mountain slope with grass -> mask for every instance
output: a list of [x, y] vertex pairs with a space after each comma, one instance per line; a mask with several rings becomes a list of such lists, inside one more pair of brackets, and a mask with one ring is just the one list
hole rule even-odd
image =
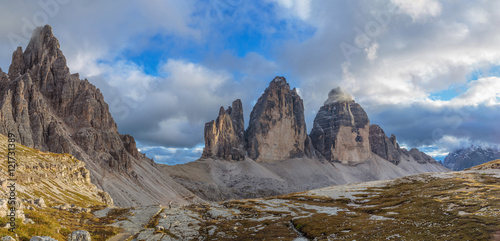
[[[16, 227], [15, 232], [20, 240], [28, 240], [34, 236], [50, 236], [59, 240], [66, 240], [73, 230], [88, 230], [95, 240], [103, 240], [104, 236], [110, 236], [118, 233], [120, 229], [104, 225], [105, 222], [94, 217], [92, 211], [113, 205], [113, 201], [109, 194], [92, 184], [89, 171], [86, 167], [85, 163], [68, 154], [59, 154], [48, 152], [44, 152], [15, 143], [14, 151], [17, 166], [13, 177], [9, 175], [8, 168], [7, 152], [9, 143], [7, 137], [0, 134], [0, 180], [2, 195], [0, 199], [0, 236], [9, 235], [15, 235], [7, 229], [12, 227], [7, 216], [9, 208], [16, 207]], [[11, 194], [11, 178], [15, 178], [16, 206], [8, 205], [7, 201]]]
[[133, 240], [156, 240], [174, 238], [182, 240], [198, 239], [215, 240], [384, 240], [500, 240], [500, 159], [466, 171], [416, 174], [401, 178], [327, 187], [309, 191], [265, 198], [226, 201], [185, 206], [164, 209], [156, 215], [145, 229], [135, 234]]

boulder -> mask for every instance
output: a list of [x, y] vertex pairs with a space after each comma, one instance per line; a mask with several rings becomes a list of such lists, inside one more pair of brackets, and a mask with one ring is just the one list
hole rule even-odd
[[91, 241], [91, 236], [89, 232], [84, 230], [80, 230], [72, 232], [70, 236], [68, 237], [68, 241]]
[[13, 237], [9, 236], [6, 236], [2, 237], [1, 241], [16, 241]]

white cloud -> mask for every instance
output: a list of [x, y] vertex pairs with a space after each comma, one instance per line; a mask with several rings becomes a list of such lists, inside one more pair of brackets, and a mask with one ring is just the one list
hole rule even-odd
[[283, 7], [284, 7], [291, 11], [302, 20], [305, 20], [309, 18], [311, 13], [311, 0], [273, 0]]
[[432, 17], [436, 17], [441, 13], [442, 7], [440, 3], [436, 1], [432, 0], [413, 0], [409, 1], [405, 0], [390, 0], [400, 8], [402, 12], [409, 15], [414, 21], [422, 19], [429, 16]]
[[372, 45], [364, 49], [364, 50], [366, 53], [366, 58], [370, 61], [372, 61], [376, 59], [377, 57], [377, 51], [379, 47], [379, 44], [376, 42], [375, 41]]
[[468, 88], [466, 92], [458, 96], [450, 101], [452, 105], [459, 106], [476, 106], [482, 104], [489, 106], [493, 106], [495, 105], [500, 106], [500, 77], [487, 77], [472, 81], [468, 84]]

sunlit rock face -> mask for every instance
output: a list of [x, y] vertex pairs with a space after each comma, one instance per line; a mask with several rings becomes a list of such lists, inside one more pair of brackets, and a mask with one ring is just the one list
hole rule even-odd
[[258, 100], [251, 113], [250, 118], [249, 126], [246, 132], [247, 138], [247, 152], [249, 157], [257, 161], [273, 161], [284, 160], [305, 155], [307, 137], [303, 103], [295, 88], [291, 90], [289, 85], [284, 77], [276, 77]]
[[202, 158], [214, 158], [218, 159], [240, 161], [245, 159], [245, 141], [244, 124], [242, 104], [239, 98], [232, 103], [232, 106], [225, 109], [221, 107], [219, 115], [215, 121], [211, 121], [205, 124], [204, 136], [205, 142], [205, 149], [204, 147]]

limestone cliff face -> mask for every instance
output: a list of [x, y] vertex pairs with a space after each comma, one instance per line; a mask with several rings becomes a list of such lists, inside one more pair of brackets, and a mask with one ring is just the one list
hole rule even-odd
[[290, 158], [303, 156], [307, 150], [306, 143], [307, 137], [304, 113], [303, 101], [297, 93], [296, 89], [291, 90], [289, 85], [284, 77], [276, 77], [258, 100], [251, 113], [249, 125], [246, 131], [247, 141], [247, 152], [249, 157], [257, 161], [273, 161], [290, 159]]
[[321, 107], [316, 116], [314, 121], [314, 125], [310, 135], [314, 147], [326, 160], [331, 161], [339, 162], [347, 164], [353, 164], [363, 162], [369, 158], [371, 152], [369, 142], [369, 127], [370, 123], [367, 115], [360, 105], [356, 103], [351, 99], [347, 99], [343, 98], [344, 93], [339, 89], [334, 89], [329, 94], [329, 99], [325, 101], [325, 105]]
[[383, 130], [380, 126], [374, 124], [370, 126], [369, 135], [370, 145], [371, 151], [384, 159], [385, 159], [392, 163], [397, 165], [400, 161], [401, 155], [401, 150], [395, 136], [393, 134], [389, 139]]
[[152, 161], [137, 151], [133, 137], [119, 134], [115, 123], [100, 91], [86, 80], [81, 80], [78, 74], [71, 74], [66, 64], [66, 60], [60, 48], [57, 38], [53, 34], [49, 25], [35, 30], [29, 44], [24, 52], [19, 47], [14, 53], [8, 75], [0, 72], [0, 133], [5, 135], [9, 132], [13, 132], [21, 144], [44, 151], [60, 153], [69, 153], [86, 163], [95, 184], [111, 194], [117, 205], [135, 205], [161, 203], [166, 203], [170, 200], [184, 201], [183, 196], [193, 195], [161, 173]]
[[220, 108], [219, 115], [216, 120], [206, 123], [204, 132], [205, 146], [203, 153], [202, 158], [213, 158], [240, 161], [245, 159], [245, 140], [244, 125], [243, 112], [241, 100], [237, 99], [232, 103], [232, 107], [230, 107], [226, 110], [222, 107]]

